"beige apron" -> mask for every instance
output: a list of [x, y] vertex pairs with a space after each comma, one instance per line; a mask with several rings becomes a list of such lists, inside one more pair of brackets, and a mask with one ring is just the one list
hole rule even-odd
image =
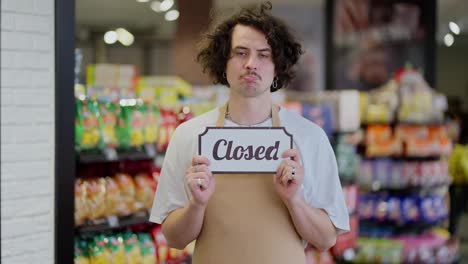
[[[272, 175], [268, 174], [214, 174], [216, 181], [215, 192], [211, 198], [206, 209], [203, 226], [196, 243], [192, 260], [192, 264], [305, 264], [305, 255], [301, 238], [296, 231], [288, 211], [274, 188]], [[278, 114], [278, 107], [274, 106], [272, 110], [272, 123], [274, 127], [280, 126]], [[221, 108], [217, 123], [218, 128], [224, 126], [226, 106]]]

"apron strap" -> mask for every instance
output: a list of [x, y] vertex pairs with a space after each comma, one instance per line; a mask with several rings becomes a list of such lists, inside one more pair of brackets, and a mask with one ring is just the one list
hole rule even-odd
[[[279, 117], [279, 106], [272, 104], [272, 114], [271, 112], [272, 118], [272, 127], [280, 127], [281, 125]], [[218, 118], [216, 123], [216, 127], [223, 127], [224, 125], [225, 117], [227, 109], [228, 103], [227, 103], [220, 107], [219, 109], [219, 113]]]
[[216, 127], [223, 127], [224, 125], [225, 118], [228, 102], [221, 107], [219, 108], [219, 112], [220, 112], [216, 123]]

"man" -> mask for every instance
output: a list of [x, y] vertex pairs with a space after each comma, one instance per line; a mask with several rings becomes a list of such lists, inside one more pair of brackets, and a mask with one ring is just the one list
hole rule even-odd
[[[272, 93], [288, 83], [293, 77], [292, 69], [302, 52], [301, 47], [289, 32], [285, 24], [270, 14], [271, 4], [267, 3], [256, 7], [246, 8], [222, 23], [210, 34], [206, 36], [205, 43], [198, 56], [198, 60], [213, 78], [215, 82], [227, 85], [231, 92], [226, 105], [184, 123], [178, 127], [173, 136], [166, 154], [150, 220], [162, 224], [162, 229], [170, 247], [183, 248], [193, 240], [197, 240], [192, 262], [196, 264], [243, 263], [292, 263], [305, 264], [304, 243], [309, 243], [321, 250], [326, 250], [335, 244], [337, 234], [349, 230], [348, 214], [338, 176], [336, 161], [327, 137], [320, 128], [297, 114], [272, 104]], [[223, 174], [213, 175], [210, 170], [210, 159], [197, 155], [198, 137], [207, 126], [284, 126], [294, 139], [294, 148], [282, 153], [283, 160], [275, 175], [255, 174]]]

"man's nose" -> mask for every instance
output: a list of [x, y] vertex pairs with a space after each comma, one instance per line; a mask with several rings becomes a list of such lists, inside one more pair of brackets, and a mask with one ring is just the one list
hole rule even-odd
[[258, 61], [256, 57], [257, 56], [251, 55], [247, 58], [247, 60], [245, 66], [247, 69], [252, 70], [256, 70], [257, 68]]

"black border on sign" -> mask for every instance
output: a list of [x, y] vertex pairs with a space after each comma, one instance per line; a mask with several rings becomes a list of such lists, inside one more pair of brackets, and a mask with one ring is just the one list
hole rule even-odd
[[[290, 140], [290, 147], [292, 150], [293, 146], [293, 135], [288, 132], [285, 127], [216, 127], [208, 126], [210, 127], [206, 127], [204, 132], [198, 135], [198, 155], [201, 155], [201, 142], [202, 136], [206, 135], [210, 129], [236, 130], [283, 130], [286, 135], [289, 136]], [[274, 171], [220, 171], [212, 171], [212, 173], [217, 174], [243, 174], [247, 173], [264, 174], [271, 174], [276, 172]]]
[[74, 255], [74, 184], [75, 176], [74, 127], [75, 112], [74, 91], [74, 75], [75, 21], [75, 0], [65, 1], [59, 0], [55, 0], [55, 81], [55, 179], [54, 188], [55, 192], [54, 213], [54, 263], [73, 263]]

